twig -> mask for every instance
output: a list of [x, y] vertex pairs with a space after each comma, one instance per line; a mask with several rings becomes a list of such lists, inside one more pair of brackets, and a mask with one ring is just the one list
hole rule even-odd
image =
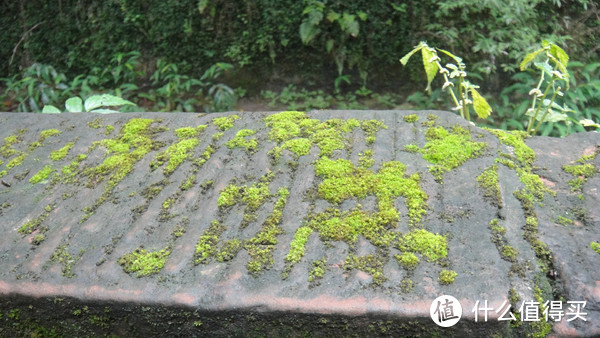
[[9, 62], [9, 66], [11, 65], [14, 59], [14, 57], [19, 46], [25, 39], [29, 33], [30, 33], [41, 24], [45, 23], [45, 21], [41, 21], [43, 22], [40, 22], [35, 25], [22, 35], [21, 39], [19, 41], [15, 46], [13, 49], [13, 53], [12, 54]]

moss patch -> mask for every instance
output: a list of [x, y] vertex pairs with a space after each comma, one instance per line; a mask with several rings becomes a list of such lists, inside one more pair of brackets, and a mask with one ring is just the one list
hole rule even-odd
[[327, 260], [324, 256], [322, 259], [316, 260], [312, 263], [312, 269], [309, 273], [308, 281], [313, 285], [317, 284], [319, 280], [323, 277], [327, 269]]
[[445, 285], [452, 284], [457, 276], [457, 272], [450, 270], [442, 270], [439, 275], [439, 276], [438, 280], [440, 284]]
[[50, 175], [54, 170], [52, 166], [53, 165], [46, 165], [46, 166], [33, 176], [30, 178], [29, 182], [33, 184], [36, 184], [48, 178]]
[[288, 253], [285, 258], [286, 261], [293, 265], [301, 260], [305, 253], [305, 247], [309, 237], [312, 233], [314, 229], [304, 226], [297, 229], [293, 239], [290, 245], [290, 249]]
[[256, 138], [247, 139], [245, 138], [255, 134], [256, 132], [255, 130], [247, 129], [243, 129], [238, 131], [235, 137], [231, 140], [226, 143], [226, 146], [231, 149], [236, 148], [240, 148], [245, 149], [248, 153], [253, 153], [257, 150], [258, 142]]
[[225, 131], [233, 127], [236, 120], [240, 119], [241, 118], [237, 115], [229, 115], [231, 116], [227, 116], [213, 119], [212, 121], [214, 125], [218, 127], [221, 131]]
[[435, 262], [447, 257], [447, 241], [446, 237], [438, 234], [434, 234], [424, 229], [416, 229], [404, 235], [398, 240], [397, 247], [401, 251], [406, 252], [419, 253], [426, 257], [428, 261]]
[[413, 123], [418, 121], [419, 117], [415, 114], [411, 114], [403, 117], [403, 120], [408, 123]]
[[592, 154], [585, 156], [580, 157], [576, 162], [580, 164], [564, 165], [562, 169], [566, 172], [576, 177], [568, 182], [571, 187], [573, 192], [577, 192], [581, 193], [583, 185], [590, 178], [596, 175], [598, 171], [596, 167], [591, 163], [600, 152], [600, 146], [598, 146], [597, 150]]
[[47, 205], [41, 215], [34, 219], [24, 224], [19, 227], [18, 232], [22, 234], [29, 234], [38, 229], [41, 233], [45, 233], [48, 229], [42, 225], [43, 221], [48, 217], [50, 213], [55, 207], [54, 205]]
[[596, 242], [591, 242], [590, 245], [591, 249], [595, 251], [596, 253], [600, 254], [600, 243]]
[[153, 252], [148, 252], [142, 248], [139, 248], [128, 254], [124, 255], [118, 259], [119, 265], [123, 266], [123, 271], [130, 273], [137, 273], [138, 278], [160, 272], [164, 266], [171, 252], [170, 246]]
[[196, 245], [194, 257], [194, 264], [205, 264], [209, 262], [210, 258], [216, 255], [217, 251], [217, 246], [219, 239], [225, 228], [223, 224], [216, 220], [213, 220], [209, 228], [203, 232], [198, 241]]
[[490, 201], [494, 206], [498, 207], [502, 206], [502, 198], [499, 185], [498, 168], [495, 164], [489, 168], [485, 169], [481, 175], [476, 178], [484, 192], [484, 197]]
[[75, 142], [69, 142], [69, 143], [60, 149], [52, 152], [51, 151], [50, 158], [53, 161], [58, 161], [64, 159], [73, 146]]
[[344, 269], [349, 270], [357, 269], [366, 272], [372, 276], [372, 283], [376, 285], [381, 285], [388, 279], [384, 276], [383, 269], [383, 262], [387, 260], [381, 255], [386, 255], [382, 252], [377, 253], [379, 254], [374, 255], [372, 254], [358, 257], [351, 253], [346, 259], [344, 263]]
[[423, 154], [423, 158], [435, 166], [430, 167], [430, 171], [439, 182], [442, 178], [442, 174], [455, 168], [461, 165], [469, 159], [474, 158], [480, 155], [488, 143], [472, 141], [471, 135], [469, 131], [459, 126], [454, 126], [451, 132], [441, 127], [432, 127], [426, 130], [426, 135], [427, 143], [421, 151]]

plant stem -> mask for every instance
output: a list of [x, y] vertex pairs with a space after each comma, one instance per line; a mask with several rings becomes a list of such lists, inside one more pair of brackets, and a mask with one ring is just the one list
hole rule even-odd
[[548, 113], [549, 113], [552, 106], [558, 93], [559, 92], [555, 91], [552, 96], [551, 101], [547, 108], [546, 107], [546, 111], [542, 117], [541, 121], [539, 121], [536, 127], [533, 132], [533, 134], [535, 134], [545, 119]]

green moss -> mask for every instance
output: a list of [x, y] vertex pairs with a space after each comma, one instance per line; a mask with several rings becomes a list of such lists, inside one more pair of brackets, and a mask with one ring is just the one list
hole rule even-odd
[[128, 273], [132, 273], [136, 272], [138, 278], [160, 272], [164, 266], [171, 253], [171, 247], [165, 247], [167, 248], [152, 252], [146, 252], [146, 250], [139, 248], [130, 253], [124, 255], [118, 259], [118, 264], [122, 266], [124, 271]]
[[50, 155], [50, 159], [53, 161], [58, 161], [64, 159], [73, 146], [75, 142], [69, 142], [69, 143], [60, 149], [52, 152]]
[[10, 170], [11, 169], [13, 168], [21, 165], [26, 156], [26, 154], [25, 153], [21, 153], [21, 154], [14, 158], [9, 161], [6, 165], [6, 169]]
[[327, 269], [327, 261], [325, 257], [321, 258], [323, 259], [315, 260], [312, 264], [313, 268], [312, 269], [309, 273], [309, 275], [308, 279], [309, 283], [314, 283], [321, 279], [324, 275]]
[[477, 177], [477, 180], [484, 191], [484, 197], [490, 200], [494, 206], [498, 207], [502, 205], [502, 198], [499, 185], [499, 179], [496, 165], [494, 165], [484, 170], [482, 174]]
[[418, 121], [419, 117], [415, 114], [411, 114], [403, 117], [404, 121], [408, 123], [413, 123]]
[[579, 158], [576, 162], [581, 163], [580, 165], [564, 165], [562, 169], [566, 172], [576, 177], [567, 183], [572, 187], [572, 192], [582, 192], [582, 187], [588, 179], [596, 175], [598, 171], [594, 165], [590, 163], [584, 163], [593, 161], [597, 154], [600, 153], [600, 146], [595, 153], [589, 155], [585, 155]]
[[58, 135], [62, 132], [56, 129], [49, 129], [41, 132], [40, 135], [39, 140], [40, 138], [40, 142], [42, 142], [49, 137], [53, 136]]
[[376, 195], [378, 200], [378, 207], [379, 211], [376, 216], [380, 222], [387, 223], [397, 222], [399, 218], [399, 212], [395, 209], [393, 201], [395, 197], [401, 196], [405, 197], [405, 203], [408, 209], [409, 222], [412, 226], [418, 224], [425, 213], [427, 195], [419, 187], [420, 177], [416, 174], [409, 177], [405, 175], [405, 167], [402, 163], [393, 161], [384, 163], [377, 174], [363, 168], [357, 168], [349, 161], [344, 159], [332, 160], [326, 157], [322, 157], [315, 164], [315, 173], [320, 176], [324, 176], [324, 180], [318, 187], [319, 196], [329, 202], [337, 204], [349, 198], [364, 198], [368, 195]]
[[240, 240], [236, 239], [226, 241], [221, 250], [217, 255], [217, 260], [220, 262], [225, 262], [230, 260], [233, 259], [242, 248], [243, 244]]
[[46, 165], [46, 166], [33, 176], [30, 178], [29, 182], [33, 184], [36, 184], [48, 178], [50, 175], [54, 170], [52, 166], [53, 165]]
[[[367, 135], [367, 142], [374, 141], [374, 136], [377, 131], [387, 127], [380, 121], [373, 120], [365, 121], [360, 121], [352, 119], [345, 121], [338, 119], [333, 119], [322, 121], [311, 119], [303, 112], [289, 111], [271, 115], [265, 118], [266, 127], [270, 128], [269, 135], [269, 140], [281, 144], [285, 142], [299, 137], [308, 139], [313, 144], [317, 145], [320, 150], [320, 156], [331, 156], [334, 150], [343, 149], [349, 142], [345, 136], [356, 128], [361, 127]], [[308, 151], [308, 141], [294, 141], [300, 143], [293, 146], [300, 146], [299, 151]], [[280, 153], [279, 149], [274, 151], [270, 156], [277, 158]]]
[[403, 278], [400, 284], [400, 288], [403, 293], [408, 293], [412, 291], [414, 287], [414, 283], [411, 279], [407, 278]]
[[277, 201], [272, 212], [264, 222], [259, 232], [252, 238], [246, 241], [244, 246], [250, 257], [247, 266], [248, 271], [254, 276], [256, 276], [268, 269], [274, 264], [273, 253], [276, 247], [277, 241], [277, 236], [283, 232], [279, 225], [281, 223], [283, 215], [283, 210], [286, 204], [289, 193], [288, 189], [284, 187], [278, 190], [279, 199]]
[[4, 158], [8, 158], [12, 156], [17, 152], [16, 150], [12, 148], [12, 145], [16, 144], [22, 141], [22, 140], [19, 136], [21, 135], [10, 135], [4, 139], [4, 143], [3, 144], [0, 148], [0, 155], [4, 157]]
[[305, 247], [309, 237], [312, 234], [313, 230], [311, 227], [303, 226], [298, 228], [290, 245], [290, 249], [288, 253], [284, 259], [292, 265], [300, 261], [300, 259], [304, 256], [305, 252]]
[[57, 262], [62, 265], [62, 275], [68, 278], [72, 278], [76, 275], [71, 271], [73, 266], [76, 264], [86, 251], [85, 249], [81, 249], [77, 256], [73, 257], [67, 250], [68, 244], [63, 244], [55, 249], [54, 254], [50, 257], [50, 261]]
[[109, 150], [109, 154], [115, 151], [115, 154], [108, 157], [99, 165], [95, 167], [86, 169], [82, 175], [89, 177], [88, 186], [95, 186], [105, 178], [108, 177], [108, 182], [102, 195], [91, 205], [84, 208], [84, 214], [80, 222], [82, 223], [90, 217], [97, 208], [107, 200], [115, 186], [127, 176], [131, 171], [136, 163], [142, 159], [145, 155], [156, 147], [156, 145], [151, 138], [152, 134], [162, 130], [161, 129], [151, 130], [150, 125], [156, 121], [147, 119], [134, 118], [129, 120], [122, 128], [119, 136], [113, 139], [105, 140], [94, 144], [99, 145], [104, 145]]
[[404, 235], [398, 239], [397, 248], [404, 252], [416, 252], [421, 254], [426, 257], [428, 261], [435, 262], [447, 257], [447, 241], [446, 237], [438, 234], [434, 234], [424, 229], [416, 229]]
[[189, 190], [192, 187], [196, 184], [196, 179], [195, 175], [191, 175], [181, 184], [180, 189], [180, 190], [185, 191]]
[[514, 248], [508, 245], [504, 245], [501, 250], [501, 257], [506, 260], [513, 263], [517, 261], [518, 253], [518, 251]]
[[544, 194], [545, 192], [555, 197], [556, 193], [545, 186], [541, 180], [538, 175], [531, 173], [529, 168], [521, 169], [523, 168], [517, 168], [516, 170], [521, 182], [525, 185], [526, 190], [535, 197], [539, 201], [543, 200]]
[[235, 121], [241, 118], [237, 115], [230, 115], [232, 116], [227, 116], [218, 118], [214, 118], [212, 121], [214, 125], [218, 127], [221, 131], [225, 131], [233, 127]]
[[297, 156], [303, 156], [309, 154], [312, 144], [311, 140], [304, 138], [297, 138], [295, 139], [291, 139], [286, 141], [282, 144], [281, 149], [287, 149], [293, 153]]
[[38, 234], [33, 237], [32, 242], [33, 245], [38, 245], [42, 243], [45, 239], [45, 235], [43, 234]]
[[346, 259], [344, 263], [344, 269], [349, 270], [357, 269], [365, 272], [372, 276], [372, 283], [376, 285], [381, 285], [388, 279], [384, 276], [383, 269], [383, 264], [384, 260], [381, 254], [377, 255], [372, 254], [358, 257], [351, 253]]
[[29, 234], [34, 231], [39, 230], [43, 233], [48, 229], [42, 226], [43, 221], [49, 216], [50, 212], [54, 209], [54, 205], [47, 205], [41, 215], [34, 219], [24, 224], [19, 227], [18, 232], [22, 234]]
[[186, 138], [170, 146], [165, 150], [157, 155], [154, 160], [150, 164], [150, 166], [153, 170], [160, 166], [165, 162], [169, 161], [163, 170], [164, 175], [168, 176], [174, 172], [191, 154], [194, 148], [199, 144], [199, 140], [195, 138]]
[[442, 270], [439, 275], [438, 282], [443, 285], [447, 285], [452, 284], [457, 276], [457, 272], [450, 270]]
[[98, 129], [102, 127], [102, 122], [103, 122], [102, 118], [97, 118], [92, 121], [87, 123], [88, 127], [94, 129]]
[[435, 166], [430, 167], [430, 172], [435, 176], [438, 181], [442, 179], [442, 174], [455, 168], [461, 165], [469, 159], [479, 156], [488, 143], [480, 142], [473, 142], [469, 131], [459, 126], [455, 126], [450, 132], [441, 127], [433, 127], [426, 130], [426, 138], [428, 141], [422, 150], [423, 158]]
[[249, 129], [243, 129], [238, 131], [235, 137], [231, 140], [226, 143], [226, 146], [231, 149], [236, 148], [240, 148], [245, 149], [248, 153], [253, 153], [257, 150], [258, 146], [258, 142], [256, 138], [252, 138], [248, 140], [244, 138], [254, 135], [256, 131]]
[[220, 140], [220, 138], [225, 134], [222, 132], [218, 132], [214, 134], [213, 133], [212, 140], [216, 142], [216, 141]]
[[410, 252], [406, 252], [402, 254], [394, 256], [398, 263], [407, 270], [413, 270], [417, 267], [419, 263], [419, 259], [418, 258], [414, 253]]
[[595, 251], [596, 253], [600, 254], [600, 243], [596, 242], [591, 242], [590, 245], [591, 249]]
[[562, 225], [564, 226], [573, 225], [575, 223], [574, 221], [570, 219], [559, 215], [557, 219], [557, 223]]
[[411, 153], [416, 153], [421, 151], [421, 148], [414, 144], [407, 144], [409, 145], [405, 145], [404, 150]]
[[200, 125], [196, 128], [192, 127], [183, 127], [175, 130], [175, 134], [176, 134], [178, 138], [182, 139], [195, 137], [207, 128], [207, 125]]
[[220, 193], [217, 204], [219, 208], [232, 206], [236, 204], [241, 196], [240, 191], [240, 187], [234, 184], [230, 184]]
[[532, 166], [535, 159], [535, 152], [529, 147], [524, 143], [524, 139], [528, 137], [527, 133], [518, 131], [507, 131], [496, 129], [486, 129], [491, 133], [495, 135], [503, 144], [513, 147], [515, 156], [522, 166], [528, 167]]
[[361, 168], [367, 169], [373, 166], [374, 165], [373, 152], [372, 150], [366, 150], [364, 153], [360, 153], [358, 162]]
[[225, 228], [223, 224], [216, 220], [213, 220], [209, 228], [204, 231], [197, 242], [195, 250], [194, 259], [194, 264], [205, 264], [209, 262], [210, 258], [216, 255], [217, 251], [217, 246], [219, 239]]
[[114, 126], [110, 125], [106, 125], [105, 128], [105, 133], [103, 134], [107, 135], [111, 134], [114, 130], [115, 129]]

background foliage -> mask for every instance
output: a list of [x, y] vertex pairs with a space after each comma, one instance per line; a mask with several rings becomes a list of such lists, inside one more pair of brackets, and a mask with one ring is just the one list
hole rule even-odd
[[[387, 92], [400, 94], [398, 101], [422, 89], [423, 77], [418, 62], [403, 70], [397, 59], [423, 40], [462, 56], [471, 74], [491, 100], [501, 104], [504, 116], [488, 123], [507, 128], [520, 128], [518, 116], [512, 113], [504, 98], [522, 95], [517, 84], [527, 80], [527, 75], [514, 73], [522, 57], [537, 47], [543, 38], [562, 46], [577, 64], [571, 68], [579, 86], [588, 86], [587, 92], [577, 94], [578, 104], [599, 107], [590, 92], [598, 90], [598, 83], [587, 84], [597, 76], [597, 67], [586, 67], [599, 59], [600, 45], [600, 6], [592, 0], [404, 0], [391, 1], [289, 0], [113, 0], [94, 2], [75, 0], [42, 1], [38, 0], [1, 0], [0, 20], [0, 78], [4, 78], [3, 98], [4, 110], [38, 111], [43, 97], [60, 106], [69, 95], [89, 96], [97, 90], [112, 91], [151, 109], [168, 110], [217, 110], [231, 107], [239, 95], [257, 96], [263, 91], [279, 91], [291, 84], [310, 93], [320, 89], [334, 98], [333, 108], [343, 101], [348, 107], [348, 93], [374, 102]], [[435, 98], [416, 96], [409, 103], [417, 108], [417, 102], [436, 108]], [[29, 93], [19, 86], [39, 88], [40, 93]], [[598, 121], [600, 116], [595, 112], [583, 112]], [[220, 72], [206, 75], [211, 68]]]

